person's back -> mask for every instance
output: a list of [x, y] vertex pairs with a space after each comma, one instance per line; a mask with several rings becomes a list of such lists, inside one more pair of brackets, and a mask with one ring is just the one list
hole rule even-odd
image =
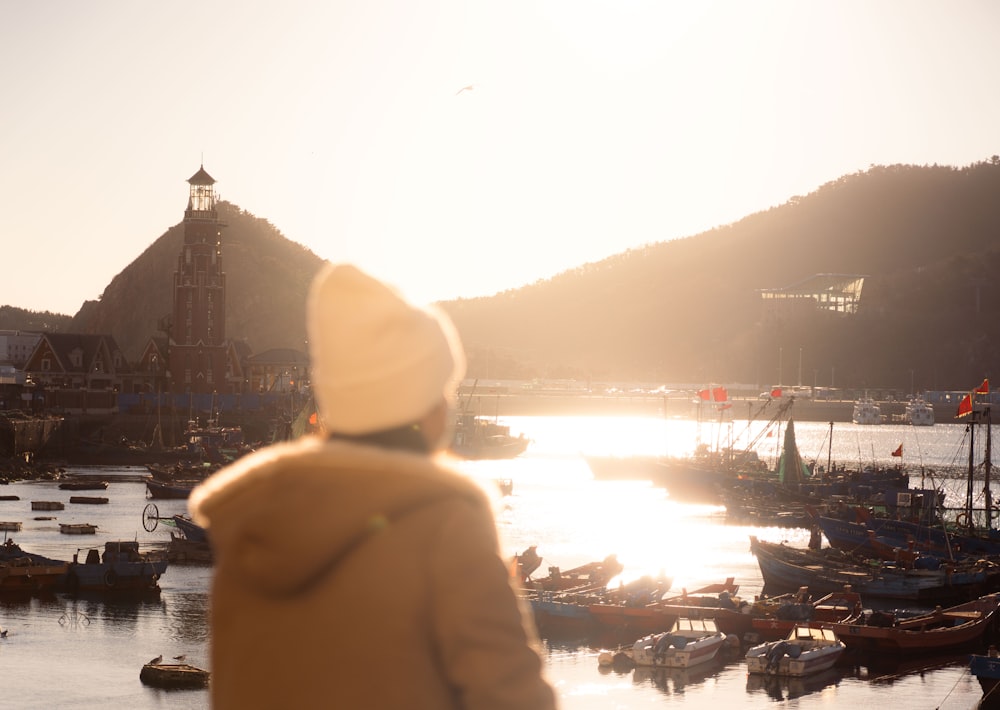
[[[427, 322], [406, 303], [380, 303], [382, 286], [350, 267], [335, 267], [320, 275], [311, 295], [309, 320], [317, 402], [330, 436], [273, 446], [244, 458], [207, 481], [191, 496], [192, 513], [209, 529], [216, 558], [212, 616], [212, 698], [214, 707], [475, 708], [553, 708], [555, 695], [544, 680], [532, 630], [511, 586], [508, 567], [502, 560], [489, 496], [483, 489], [430, 454], [447, 430], [435, 424], [443, 412], [432, 395], [453, 385], [454, 372], [441, 373], [442, 348], [454, 349], [450, 332], [438, 343]], [[412, 360], [394, 375], [392, 364], [401, 358]], [[365, 310], [364, 297], [376, 298], [375, 312]], [[410, 318], [417, 318], [416, 332], [405, 333]], [[379, 375], [377, 384], [360, 384], [370, 375]], [[396, 390], [397, 400], [385, 401], [388, 390]], [[393, 330], [403, 329], [402, 341], [394, 339]]]

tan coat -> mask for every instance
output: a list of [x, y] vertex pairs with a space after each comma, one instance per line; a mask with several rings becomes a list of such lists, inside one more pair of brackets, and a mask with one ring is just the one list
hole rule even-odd
[[216, 559], [212, 596], [212, 703], [216, 710], [235, 708], [459, 708], [528, 710], [556, 707], [553, 690], [544, 680], [530, 621], [516, 597], [501, 555], [490, 500], [479, 486], [430, 457], [349, 443], [308, 439], [270, 447], [244, 458], [213, 476], [194, 492], [189, 503], [195, 520], [208, 528]]

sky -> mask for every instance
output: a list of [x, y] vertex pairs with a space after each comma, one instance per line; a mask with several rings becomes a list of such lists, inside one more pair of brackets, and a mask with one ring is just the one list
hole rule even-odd
[[876, 164], [969, 165], [1000, 153], [1000, 97], [995, 78], [1000, 62], [1000, 3], [990, 0], [945, 3], [926, 0], [688, 0], [500, 0], [215, 1], [53, 0], [34, 2], [0, 1], [0, 233], [3, 257], [0, 304], [73, 315], [169, 228], [184, 219], [189, 179], [203, 163], [220, 197], [261, 218], [326, 260], [352, 262], [422, 302], [491, 295], [651, 243], [690, 236], [741, 219]]

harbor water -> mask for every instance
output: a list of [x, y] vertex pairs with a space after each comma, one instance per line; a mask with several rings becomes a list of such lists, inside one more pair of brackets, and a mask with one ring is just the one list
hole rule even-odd
[[[624, 566], [622, 581], [665, 572], [677, 592], [735, 577], [741, 598], [751, 600], [763, 587], [758, 566], [749, 549], [749, 535], [806, 546], [807, 530], [730, 525], [722, 507], [671, 501], [668, 491], [641, 480], [595, 480], [584, 455], [690, 454], [697, 442], [712, 446], [756, 433], [740, 431], [740, 422], [724, 427], [657, 417], [507, 417], [500, 421], [533, 440], [526, 454], [510, 461], [461, 462], [460, 467], [483, 480], [510, 479], [514, 492], [498, 502], [498, 516], [505, 552], [511, 555], [535, 544], [543, 558], [541, 572], [552, 566], [568, 569], [615, 554]], [[207, 690], [161, 690], [144, 686], [138, 678], [142, 665], [154, 657], [185, 656], [187, 663], [210, 669], [208, 611], [211, 566], [172, 565], [161, 579], [159, 599], [142, 601], [77, 600], [59, 593], [50, 598], [0, 602], [0, 660], [4, 708], [207, 708]], [[697, 669], [618, 672], [598, 667], [599, 646], [593, 639], [542, 638], [546, 670], [566, 710], [657, 707], [666, 704], [696, 708], [851, 707], [880, 704], [906, 708], [968, 709], [976, 707], [982, 694], [963, 654], [910, 660], [886, 658], [846, 664], [805, 680], [763, 682], [747, 675], [742, 655], [735, 652]], [[20, 499], [0, 501], [0, 521], [21, 521], [22, 532], [6, 533], [28, 551], [66, 560], [108, 540], [138, 540], [143, 549], [166, 545], [173, 530], [164, 520], [152, 532], [144, 528], [145, 486], [134, 478], [142, 470], [122, 468], [70, 469], [66, 472], [102, 473], [109, 481], [107, 505], [74, 505], [55, 482], [25, 481], [4, 486], [1, 492]], [[949, 504], [962, 505], [967, 485], [957, 472], [968, 463], [967, 433], [961, 424], [939, 424], [931, 427], [879, 426], [795, 422], [801, 456], [825, 466], [828, 459], [850, 466], [900, 463], [891, 453], [903, 444], [901, 462], [911, 470], [911, 482], [947, 489]], [[96, 523], [96, 536], [61, 535], [59, 523]], [[779, 454], [781, 434], [761, 438], [758, 451], [765, 460]], [[160, 518], [186, 511], [186, 501], [157, 500]], [[64, 511], [32, 512], [31, 500], [65, 501]], [[260, 653], [270, 653], [266, 624], [260, 624]], [[330, 668], [329, 683], [336, 683], [337, 668]]]

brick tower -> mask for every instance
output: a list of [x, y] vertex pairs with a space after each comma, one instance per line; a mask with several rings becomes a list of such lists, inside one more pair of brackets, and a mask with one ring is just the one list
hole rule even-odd
[[202, 167], [188, 181], [190, 187], [189, 200], [183, 221], [184, 241], [173, 278], [173, 308], [168, 334], [169, 389], [175, 393], [229, 393], [228, 381], [230, 346], [226, 339], [225, 315], [226, 283], [223, 267], [221, 231], [225, 225], [219, 222], [214, 187], [215, 181]]

